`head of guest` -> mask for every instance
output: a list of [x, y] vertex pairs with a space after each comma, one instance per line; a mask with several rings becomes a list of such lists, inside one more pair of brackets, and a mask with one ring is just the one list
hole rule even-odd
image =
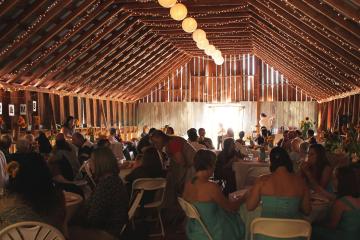
[[75, 132], [72, 136], [72, 142], [75, 146], [80, 147], [84, 144], [86, 140], [84, 136], [80, 133], [79, 132]]
[[360, 196], [360, 177], [357, 169], [352, 166], [345, 166], [347, 167], [342, 167], [337, 169], [337, 179], [338, 183], [337, 190], [337, 194], [338, 198], [340, 198], [346, 196], [350, 196], [354, 198], [359, 198]]
[[288, 138], [289, 130], [285, 130], [283, 133], [283, 135], [284, 139]]
[[223, 150], [227, 156], [232, 156], [235, 151], [235, 143], [233, 138], [226, 138], [224, 141], [224, 146]]
[[146, 125], [144, 125], [143, 128], [143, 133], [148, 134], [149, 131], [149, 127]]
[[261, 136], [266, 137], [268, 136], [268, 132], [267, 128], [263, 126], [262, 128], [261, 126]]
[[25, 138], [21, 138], [17, 140], [16, 145], [17, 153], [27, 153], [31, 152], [31, 145], [29, 141]]
[[94, 175], [94, 178], [98, 180], [105, 176], [114, 175], [118, 176], [119, 172], [119, 169], [116, 157], [113, 153], [110, 148], [103, 147], [99, 147], [94, 150], [89, 161], [91, 170]]
[[11, 136], [6, 134], [2, 134], [4, 135], [1, 135], [0, 140], [0, 148], [2, 151], [6, 150], [4, 151], [9, 151], [10, 146], [11, 148], [12, 141], [13, 141]]
[[199, 128], [198, 131], [199, 136], [203, 138], [204, 136], [205, 138], [206, 132], [204, 128], [203, 128]]
[[196, 142], [198, 138], [197, 131], [195, 128], [190, 128], [187, 132], [188, 137], [189, 141], [194, 142]]
[[110, 128], [109, 132], [110, 136], [115, 136], [117, 131], [116, 128]]
[[35, 136], [33, 134], [29, 133], [25, 135], [24, 138], [28, 140], [30, 144], [33, 144], [35, 141]]
[[31, 161], [26, 161], [10, 162], [9, 165], [8, 170], [10, 178], [8, 188], [10, 194], [14, 194], [20, 200], [31, 207], [36, 213], [47, 215], [54, 211], [57, 211], [59, 198], [58, 192], [55, 188], [51, 173], [45, 161], [41, 157], [40, 155], [31, 155], [32, 157]]
[[226, 133], [227, 137], [235, 138], [234, 137], [234, 132], [232, 128], [228, 128], [227, 131], [227, 135]]
[[74, 128], [75, 124], [75, 120], [73, 116], [68, 116], [63, 125], [65, 127], [69, 129], [70, 129]]
[[55, 146], [54, 150], [63, 150], [70, 151], [72, 150], [71, 147], [67, 141], [66, 142], [65, 135], [62, 133], [60, 133], [56, 135], [55, 142]]
[[314, 130], [310, 129], [307, 131], [307, 135], [309, 138], [314, 137], [314, 133], [315, 135]]
[[43, 154], [49, 154], [51, 152], [52, 148], [52, 147], [49, 140], [44, 132], [39, 132], [39, 136], [38, 136], [37, 140], [39, 147], [39, 152]]
[[111, 145], [110, 141], [106, 138], [100, 138], [97, 143], [97, 146], [100, 147], [110, 147]]
[[312, 144], [314, 145], [310, 145], [308, 155], [308, 161], [310, 165], [314, 170], [316, 179], [320, 182], [322, 176], [323, 170], [324, 170], [326, 166], [330, 166], [329, 160], [328, 160], [325, 148], [320, 144]]
[[296, 136], [294, 137], [298, 137], [301, 138], [302, 136], [302, 132], [300, 130], [296, 130]]
[[197, 173], [201, 172], [206, 175], [205, 176], [205, 177], [210, 178], [213, 174], [215, 169], [216, 159], [216, 154], [212, 151], [203, 149], [199, 149], [195, 155], [194, 160], [194, 168]]
[[240, 131], [239, 134], [239, 138], [242, 139], [245, 137], [245, 132], [244, 131]]
[[169, 126], [166, 128], [166, 134], [170, 135], [174, 135], [175, 133], [173, 128]]
[[291, 150], [292, 152], [296, 152], [299, 153], [300, 151], [300, 145], [303, 141], [299, 138], [296, 138], [292, 140], [291, 143]]
[[156, 148], [152, 147], [146, 149], [142, 157], [142, 166], [148, 170], [150, 172], [156, 173], [157, 172], [162, 171], [162, 166], [160, 157], [158, 152]]
[[276, 147], [272, 149], [270, 153], [270, 171], [273, 172], [274, 172], [280, 168], [284, 168], [289, 172], [291, 173], [294, 172], [292, 162], [286, 150], [280, 147]]
[[264, 113], [261, 113], [260, 116], [262, 118], [266, 118], [268, 116]]
[[154, 130], [150, 135], [150, 139], [152, 143], [156, 149], [160, 150], [169, 142], [170, 138], [171, 137], [163, 132], [164, 131], [158, 130]]

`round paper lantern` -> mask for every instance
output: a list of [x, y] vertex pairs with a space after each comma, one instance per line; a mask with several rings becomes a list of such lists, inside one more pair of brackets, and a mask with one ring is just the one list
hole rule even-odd
[[216, 50], [211, 54], [213, 55], [211, 55], [213, 59], [219, 58], [222, 57], [221, 51], [220, 50]]
[[214, 61], [216, 65], [222, 65], [224, 62], [224, 58], [222, 57], [220, 58], [216, 58]]
[[170, 8], [176, 4], [177, 0], [158, 0], [158, 2], [161, 6], [166, 8]]
[[197, 22], [194, 18], [188, 17], [184, 19], [182, 23], [182, 28], [185, 32], [190, 33], [194, 32], [197, 28]]
[[197, 29], [193, 32], [192, 37], [195, 42], [198, 42], [202, 40], [206, 39], [206, 32], [204, 30], [200, 29]]
[[178, 3], [171, 7], [170, 12], [171, 17], [175, 20], [180, 21], [187, 17], [187, 9], [185, 5], [180, 3]]
[[204, 39], [198, 42], [196, 43], [198, 44], [196, 44], [199, 49], [201, 50], [205, 50], [205, 48], [209, 45], [209, 41], [206, 39]]
[[205, 53], [209, 56], [213, 55], [212, 54], [216, 49], [214, 45], [208, 45], [205, 49]]

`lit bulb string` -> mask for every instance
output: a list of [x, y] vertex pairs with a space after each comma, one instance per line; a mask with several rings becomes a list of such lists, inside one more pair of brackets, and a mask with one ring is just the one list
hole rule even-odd
[[[308, 54], [316, 60], [317, 62], [322, 64], [329, 68], [335, 72], [335, 71], [331, 64], [327, 64], [322, 61], [318, 58], [305, 49], [301, 48], [300, 44], [297, 41], [290, 39], [287, 40], [289, 41], [302, 51]], [[271, 32], [270, 34], [267, 29], [264, 28], [263, 30], [266, 31], [267, 34], [271, 36], [273, 36]], [[342, 72], [338, 72], [342, 75], [346, 77], [348, 77], [351, 75], [347, 74], [343, 74]], [[347, 84], [347, 86], [351, 87], [354, 85]], [[356, 79], [355, 75], [352, 75], [353, 78]], [[260, 25], [264, 25], [263, 24], [259, 22], [258, 24]], [[280, 43], [276, 40], [279, 45], [283, 44], [281, 43]], [[275, 41], [274, 36], [272, 39]], [[343, 79], [346, 80], [348, 79]]]
[[[298, 19], [299, 19], [303, 22], [307, 22], [311, 24], [314, 29], [318, 31], [318, 30], [322, 31], [325, 35], [326, 36], [334, 38], [341, 43], [342, 46], [345, 46], [349, 48], [349, 50], [353, 50], [352, 51], [356, 50], [356, 49], [336, 35], [335, 36], [331, 34], [320, 24], [315, 24], [313, 20], [312, 22], [312, 19], [301, 13], [297, 9], [295, 6], [286, 0], [282, 0], [280, 1], [285, 2], [286, 6], [288, 6], [292, 9], [294, 14], [296, 14], [300, 16]], [[268, 5], [269, 9], [276, 13], [276, 9], [271, 8], [268, 2]], [[358, 52], [360, 49], [357, 49]]]
[[[341, 17], [345, 20], [352, 20], [352, 21], [360, 23], [360, 16], [358, 19], [354, 18], [350, 18], [348, 17], [340, 11], [339, 11], [335, 8], [331, 6], [325, 2], [325, 4], [329, 6], [339, 17]], [[323, 5], [324, 3], [324, 1], [320, 0], [320, 5]]]
[[38, 17], [36, 19], [27, 29], [26, 31], [19, 35], [14, 39], [12, 43], [8, 44], [0, 53], [0, 57], [7, 53], [14, 45], [18, 43], [22, 40], [28, 37], [29, 35], [32, 31], [48, 14], [55, 6], [57, 6], [60, 1], [54, 1], [45, 11], [45, 12]]
[[56, 42], [44, 51], [35, 59], [30, 62], [20, 69], [13, 73], [18, 74], [28, 70], [36, 64], [43, 58], [56, 49], [70, 38], [74, 32], [79, 30], [82, 26], [82, 23], [87, 20], [90, 16], [97, 8], [100, 4], [102, 0], [98, 0], [88, 11], [87, 9], [85, 16], [80, 19], [60, 40]]
[[[191, 16], [195, 18], [198, 17], [205, 17], [211, 15], [217, 15], [225, 13], [229, 13], [236, 12], [240, 10], [242, 10], [248, 7], [250, 5], [248, 4], [237, 7], [231, 8], [225, 10], [221, 10], [217, 11], [217, 10], [208, 11], [205, 13], [192, 14]], [[168, 19], [168, 15], [166, 13], [165, 15], [163, 14], [148, 12], [143, 12], [129, 8], [123, 10], [125, 11], [132, 14], [134, 16], [143, 16], [160, 17], [166, 19]]]
[[[288, 28], [296, 33], [301, 35], [302, 39], [303, 39], [308, 42], [312, 45], [316, 46], [316, 48], [318, 48], [317, 44], [313, 42], [310, 41], [309, 37], [304, 37], [304, 32], [300, 32], [293, 27], [291, 25], [288, 21], [288, 20], [284, 18], [285, 17], [277, 13], [276, 9], [269, 7], [268, 7], [277, 17], [281, 19], [281, 21], [286, 23]], [[318, 27], [313, 23], [311, 23], [312, 27], [315, 31], [321, 30], [325, 33], [321, 34], [329, 37], [333, 36], [323, 27], [324, 26]], [[296, 17], [304, 23], [304, 24], [308, 26], [308, 23], [304, 22], [304, 19], [308, 19], [308, 21], [312, 21], [310, 19], [305, 16], [301, 14], [293, 7], [294, 15], [295, 13], [299, 16]], [[351, 66], [356, 69], [357, 72], [360, 68], [360, 67], [351, 62], [347, 62], [346, 64]], [[265, 13], [261, 10], [257, 8], [258, 12], [262, 14], [264, 18], [265, 18], [272, 23], [273, 27], [274, 25], [269, 18], [265, 17], [264, 17]], [[322, 48], [324, 53], [330, 52], [331, 51], [327, 51], [323, 48]], [[337, 40], [343, 43], [344, 43], [342, 40], [337, 37]], [[338, 60], [335, 56], [331, 57]], [[343, 61], [345, 62], [342, 58], [338, 58]], [[349, 50], [353, 51], [353, 48]]]
[[[331, 51], [327, 51], [325, 48], [321, 47], [318, 46], [317, 43], [313, 42], [308, 38], [310, 37], [304, 37], [303, 34], [304, 36], [303, 32], [300, 32], [292, 27], [293, 26], [288, 25], [287, 27], [294, 32], [298, 34], [300, 37], [311, 45], [316, 47], [316, 49], [320, 50], [326, 54], [330, 55], [331, 57], [337, 61], [341, 61], [344, 64], [351, 67], [357, 69], [355, 70], [360, 70], [360, 67], [355, 65], [354, 63], [346, 61], [342, 58], [340, 57], [336, 57]], [[258, 9], [258, 11], [263, 17], [266, 21], [270, 23], [273, 27], [279, 31], [281, 31], [282, 35], [284, 35], [283, 31], [275, 26], [269, 18], [264, 15], [264, 12]], [[284, 18], [280, 15], [277, 14], [278, 17], [280, 17], [282, 22], [285, 22]]]

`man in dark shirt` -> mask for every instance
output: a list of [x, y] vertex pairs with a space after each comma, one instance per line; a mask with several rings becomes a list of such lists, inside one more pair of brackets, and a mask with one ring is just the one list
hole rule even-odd
[[84, 138], [84, 136], [80, 133], [77, 132], [73, 134], [72, 139], [72, 143], [76, 146], [78, 147], [78, 158], [80, 165], [81, 165], [91, 157], [91, 154], [93, 150], [93, 145], [91, 142]]
[[204, 128], [199, 128], [198, 130], [199, 138], [198, 142], [203, 145], [206, 146], [207, 149], [214, 149], [214, 147], [211, 139], [206, 137], [205, 136], [206, 132]]

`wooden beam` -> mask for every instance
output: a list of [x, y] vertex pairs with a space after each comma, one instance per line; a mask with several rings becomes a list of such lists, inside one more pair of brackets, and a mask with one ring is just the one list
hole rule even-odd
[[360, 22], [360, 7], [357, 6], [356, 8], [351, 7], [346, 1], [340, 0], [324, 0], [324, 2], [335, 9], [336, 9], [347, 17], [354, 21], [358, 23]]

